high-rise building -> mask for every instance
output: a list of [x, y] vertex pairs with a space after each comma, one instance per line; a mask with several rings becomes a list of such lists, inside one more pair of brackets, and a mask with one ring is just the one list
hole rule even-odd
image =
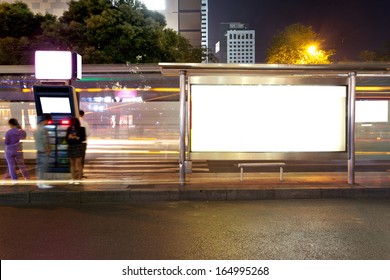
[[178, 0], [178, 32], [190, 41], [191, 45], [197, 47], [201, 47], [201, 0]]
[[236, 22], [231, 22], [229, 23], [220, 23], [220, 41], [218, 41], [216, 45], [215, 52], [218, 58], [221, 63], [227, 62], [228, 63], [255, 63], [255, 30], [249, 30], [247, 24]]
[[[208, 0], [166, 0], [166, 9], [163, 11], [159, 11], [166, 17], [167, 21], [167, 26], [175, 30], [189, 40], [191, 44], [195, 47], [200, 47], [208, 48]], [[174, 11], [172, 7], [176, 7], [176, 12]]]
[[201, 46], [207, 49], [208, 49], [208, 0], [202, 0], [201, 7]]
[[[202, 46], [208, 49], [208, 0], [165, 0], [165, 10], [157, 10], [165, 16], [167, 23], [167, 27], [176, 31], [189, 40], [194, 47], [198, 47]], [[156, 0], [148, 0], [152, 2]]]

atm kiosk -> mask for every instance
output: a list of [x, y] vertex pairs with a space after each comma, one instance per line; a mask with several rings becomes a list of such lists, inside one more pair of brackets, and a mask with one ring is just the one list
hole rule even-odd
[[49, 134], [52, 151], [50, 155], [49, 165], [47, 173], [51, 174], [50, 177], [63, 179], [70, 176], [70, 162], [68, 156], [68, 146], [66, 140], [66, 131], [69, 126], [72, 117], [79, 117], [79, 100], [74, 87], [70, 85], [73, 80], [81, 79], [82, 73], [82, 60], [80, 55], [74, 52], [66, 51], [35, 51], [35, 78], [40, 80], [41, 84], [33, 87], [38, 123], [43, 113], [50, 113], [52, 117], [52, 121], [47, 126]]
[[38, 122], [40, 121], [40, 117], [45, 113], [49, 113], [52, 117], [52, 121], [46, 126], [48, 130], [50, 139], [51, 149], [52, 151], [50, 155], [48, 170], [48, 173], [70, 173], [70, 165], [68, 155], [68, 146], [65, 138], [67, 129], [70, 124], [71, 117], [79, 117], [79, 112], [78, 99], [75, 90], [73, 86], [62, 85], [60, 86], [33, 86]]

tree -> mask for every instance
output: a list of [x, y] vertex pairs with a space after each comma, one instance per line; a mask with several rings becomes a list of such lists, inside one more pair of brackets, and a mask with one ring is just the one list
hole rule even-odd
[[375, 51], [365, 50], [359, 53], [359, 58], [364, 61], [368, 62], [377, 61], [390, 61], [390, 42], [389, 42], [384, 46], [383, 50]]
[[378, 54], [376, 52], [368, 50], [364, 50], [359, 53], [359, 58], [364, 61], [367, 62], [375, 61], [377, 60]]
[[22, 2], [9, 3], [5, 2], [0, 4], [0, 13], [1, 17], [0, 22], [0, 38], [13, 37], [17, 37], [19, 38], [24, 36], [26, 37], [30, 36], [36, 31], [37, 25], [39, 28], [39, 23], [35, 20], [34, 15], [26, 4]]
[[387, 42], [389, 43], [385, 44], [383, 51], [379, 52], [380, 60], [383, 61], [390, 61], [390, 42]]
[[[148, 10], [145, 5], [138, 0], [72, 0], [69, 4], [69, 9], [58, 19], [51, 15], [33, 15], [25, 4], [21, 3], [15, 5], [7, 4], [0, 4], [0, 14], [1, 34], [5, 34], [5, 39], [9, 34], [11, 38], [0, 47], [0, 61], [8, 61], [7, 64], [23, 64], [32, 63], [31, 59], [35, 50], [68, 50], [75, 51], [82, 55], [84, 63], [156, 63], [161, 61], [170, 62], [201, 62], [204, 49], [192, 47], [188, 40], [173, 30], [166, 28], [166, 21], [162, 14]], [[6, 53], [15, 50], [22, 53], [24, 58], [18, 61], [16, 57], [21, 57], [20, 53], [11, 60], [6, 57]], [[21, 21], [23, 13], [29, 15], [32, 24], [26, 28], [26, 20]], [[20, 19], [20, 25], [24, 30], [11, 23]], [[10, 17], [9, 15], [18, 15]]]
[[319, 35], [314, 32], [311, 27], [307, 27], [301, 24], [293, 24], [288, 26], [281, 32], [273, 37], [271, 41], [270, 46], [267, 51], [267, 63], [278, 64], [331, 64], [330, 57], [335, 54], [335, 50], [320, 50], [319, 46], [324, 42]]
[[29, 39], [26, 37], [17, 38], [9, 37], [4, 38], [0, 38], [0, 65], [11, 65], [24, 64], [28, 64], [32, 63], [32, 59], [29, 55], [30, 43]]
[[202, 55], [197, 52], [184, 37], [172, 30], [166, 29], [166, 21], [162, 14], [148, 10], [144, 4], [137, 0], [81, 0], [70, 2], [68, 11], [60, 18], [62, 33], [69, 46], [72, 41], [71, 48], [78, 51], [83, 56], [83, 60], [87, 63], [156, 63], [160, 61], [166, 61], [173, 62], [177, 61], [200, 62]]
[[55, 20], [55, 17], [51, 15], [34, 15], [25, 3], [20, 2], [10, 3], [5, 2], [0, 4], [0, 64], [8, 65], [9, 64], [29, 64], [33, 63], [33, 57], [32, 53], [35, 46], [34, 42], [37, 36], [38, 36], [42, 33], [41, 24], [46, 21], [51, 21]]

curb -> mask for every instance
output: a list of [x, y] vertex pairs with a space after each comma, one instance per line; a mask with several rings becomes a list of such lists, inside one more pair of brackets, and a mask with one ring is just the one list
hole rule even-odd
[[142, 201], [175, 201], [186, 200], [209, 201], [257, 200], [284, 199], [313, 199], [336, 198], [390, 198], [390, 188], [376, 187], [363, 187], [359, 186], [347, 187], [322, 187], [267, 188], [223, 188], [207, 187], [197, 188], [193, 187], [187, 188], [183, 188], [178, 186], [171, 188], [135, 189], [92, 191], [66, 191], [46, 190], [30, 191], [14, 193], [0, 193], [0, 205], [33, 205], [46, 204], [44, 205], [79, 204], [108, 203], [122, 203]]

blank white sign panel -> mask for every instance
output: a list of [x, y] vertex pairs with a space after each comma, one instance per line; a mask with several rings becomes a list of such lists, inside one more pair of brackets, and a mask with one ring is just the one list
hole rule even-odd
[[191, 85], [191, 152], [337, 152], [346, 151], [347, 86], [309, 85], [196, 85]]
[[356, 111], [355, 122], [359, 123], [366, 122], [388, 122], [388, 101], [386, 100], [358, 100], [360, 101], [356, 101]]

